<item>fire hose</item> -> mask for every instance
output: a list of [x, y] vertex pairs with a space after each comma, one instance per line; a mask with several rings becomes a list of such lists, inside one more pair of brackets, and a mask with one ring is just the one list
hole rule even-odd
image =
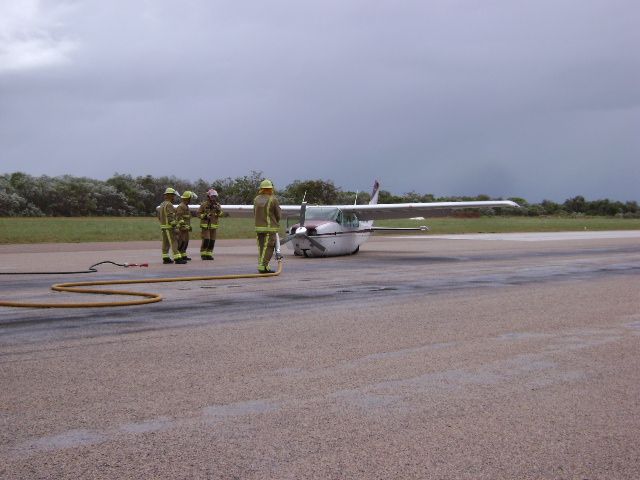
[[87, 270], [75, 271], [53, 271], [25, 272], [0, 272], [0, 275], [50, 275], [71, 274], [94, 273], [98, 271], [96, 267], [103, 264], [111, 264], [113, 265], [127, 268], [128, 267], [148, 267], [148, 263], [137, 264], [135, 263], [119, 263], [107, 260], [92, 264]]
[[[161, 294], [133, 291], [84, 288], [94, 286], [119, 285], [197, 281], [228, 280], [246, 278], [266, 278], [280, 275], [282, 268], [282, 256], [280, 252], [279, 236], [276, 234], [276, 247], [277, 271], [268, 273], [234, 274], [211, 276], [173, 277], [163, 278], [103, 281], [74, 282], [55, 284], [51, 286], [51, 290], [62, 292], [85, 293], [105, 295], [120, 295], [142, 297], [144, 298], [135, 300], [111, 302], [61, 303], [15, 302], [11, 301], [0, 301], [0, 306], [11, 307], [42, 308], [80, 308], [126, 306], [140, 305], [159, 302], [163, 300]], [[110, 261], [105, 261], [94, 264], [85, 271], [75, 272], [30, 272], [34, 274], [51, 274], [90, 273], [97, 272], [96, 266], [107, 263], [125, 267], [134, 266], [149, 266], [145, 264], [120, 264]], [[13, 274], [24, 274], [22, 273], [10, 272]]]
[[87, 293], [106, 295], [121, 295], [143, 297], [135, 300], [112, 302], [64, 303], [43, 303], [0, 301], [0, 306], [11, 307], [44, 308], [79, 308], [125, 306], [148, 304], [162, 301], [161, 294], [133, 291], [84, 288], [95, 286], [141, 284], [198, 281], [225, 280], [248, 278], [261, 278], [279, 276], [282, 270], [282, 261], [278, 259], [278, 266], [275, 272], [263, 274], [258, 273], [250, 274], [234, 274], [211, 276], [176, 277], [144, 279], [100, 281], [75, 282], [55, 284], [51, 286], [51, 290], [62, 292]]

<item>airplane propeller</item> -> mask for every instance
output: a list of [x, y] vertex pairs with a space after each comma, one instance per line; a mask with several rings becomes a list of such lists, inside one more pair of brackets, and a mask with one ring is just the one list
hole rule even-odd
[[307, 203], [303, 201], [301, 205], [299, 221], [299, 227], [295, 231], [295, 232], [288, 235], [283, 239], [281, 241], [281, 245], [295, 238], [299, 238], [306, 237], [309, 243], [321, 251], [323, 252], [327, 249], [316, 240], [309, 236], [308, 231], [304, 225], [305, 224], [305, 220]]

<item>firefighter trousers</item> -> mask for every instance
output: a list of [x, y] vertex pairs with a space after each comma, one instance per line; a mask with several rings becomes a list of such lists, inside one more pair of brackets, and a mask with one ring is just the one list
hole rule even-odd
[[263, 271], [267, 270], [275, 248], [276, 238], [276, 232], [257, 232], [257, 239], [259, 255], [258, 270]]
[[202, 240], [200, 250], [200, 254], [202, 259], [213, 259], [213, 251], [217, 234], [217, 228], [201, 228], [201, 236]]
[[182, 257], [178, 249], [178, 245], [175, 234], [173, 229], [166, 229], [162, 228], [162, 259], [170, 259], [169, 250], [171, 250], [174, 257], [174, 259], [179, 259]]

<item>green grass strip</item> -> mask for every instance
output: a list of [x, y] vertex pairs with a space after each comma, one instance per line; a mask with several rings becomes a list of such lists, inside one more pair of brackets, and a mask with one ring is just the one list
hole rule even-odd
[[[159, 224], [155, 217], [132, 217], [26, 218], [5, 217], [0, 219], [0, 244], [49, 243], [68, 243], [161, 240]], [[562, 217], [521, 217], [435, 218], [423, 220], [390, 220], [376, 222], [376, 225], [391, 227], [410, 227], [428, 225], [432, 234], [474, 233], [543, 232], [593, 230], [640, 230], [640, 219], [627, 219], [607, 217]], [[249, 219], [222, 218], [218, 232], [218, 239], [255, 238], [253, 221]], [[198, 223], [195, 218], [192, 223], [193, 228], [191, 239], [200, 239]], [[284, 232], [284, 224], [280, 231]]]

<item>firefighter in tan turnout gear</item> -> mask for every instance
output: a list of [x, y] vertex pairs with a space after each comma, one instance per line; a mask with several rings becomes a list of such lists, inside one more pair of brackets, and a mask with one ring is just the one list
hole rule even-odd
[[206, 198], [199, 207], [198, 214], [200, 221], [201, 235], [202, 241], [200, 249], [200, 255], [202, 260], [214, 260], [213, 252], [215, 244], [219, 219], [222, 214], [221, 208], [218, 199], [218, 192], [214, 189], [208, 189]]
[[254, 200], [254, 207], [255, 227], [259, 254], [258, 273], [270, 273], [269, 264], [274, 251], [276, 240], [276, 235], [279, 230], [279, 223], [281, 214], [281, 210], [277, 199], [274, 194], [274, 188], [273, 184], [270, 180], [266, 179], [261, 182], [258, 194]]
[[178, 249], [175, 233], [175, 229], [177, 224], [176, 217], [175, 208], [173, 204], [174, 199], [177, 192], [173, 188], [169, 187], [164, 191], [164, 200], [156, 212], [161, 226], [162, 236], [162, 255], [163, 263], [167, 264], [174, 263], [169, 254], [169, 250], [171, 249], [175, 263], [182, 264], [186, 263]]
[[181, 202], [176, 209], [177, 232], [176, 234], [178, 245], [178, 249], [182, 260], [188, 261], [192, 259], [187, 254], [187, 250], [189, 242], [190, 233], [192, 229], [191, 224], [191, 213], [189, 209], [189, 202], [197, 200], [197, 195], [190, 191], [185, 191], [181, 197]]

